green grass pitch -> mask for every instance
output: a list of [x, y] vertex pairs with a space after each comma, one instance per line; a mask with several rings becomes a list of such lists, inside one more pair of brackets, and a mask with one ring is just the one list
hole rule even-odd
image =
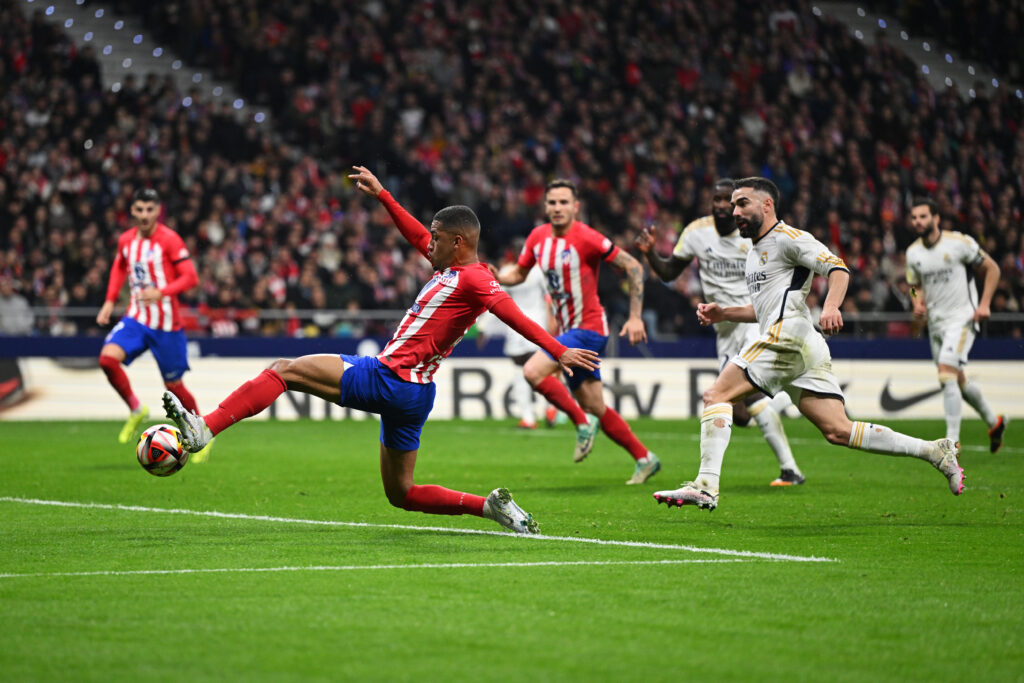
[[[1022, 508], [1024, 441], [1011, 423], [1003, 451], [990, 456], [982, 423], [967, 420], [962, 433], [967, 490], [959, 499], [950, 494], [941, 475], [922, 461], [880, 456], [830, 446], [803, 419], [784, 422], [808, 484], [783, 490], [768, 487], [778, 467], [756, 429], [736, 429], [726, 458], [720, 507], [714, 513], [655, 505], [650, 493], [692, 478], [699, 462], [696, 422], [636, 420], [633, 429], [663, 459], [664, 471], [644, 486], [625, 486], [632, 460], [603, 435], [585, 463], [572, 464], [573, 432], [567, 427], [522, 433], [509, 422], [427, 422], [416, 480], [481, 494], [504, 485], [540, 523], [545, 539], [418, 529], [499, 530], [488, 520], [408, 513], [389, 507], [379, 483], [376, 422], [249, 422], [219, 436], [210, 461], [161, 480], [141, 470], [130, 447], [116, 445], [117, 423], [0, 423], [0, 676], [4, 681], [287, 680], [453, 681], [458, 680], [837, 680], [1024, 680], [1024, 516]], [[942, 422], [904, 422], [892, 426], [928, 438], [942, 435]], [[183, 511], [234, 513], [237, 517], [190, 514]], [[602, 544], [568, 538], [637, 543]], [[87, 504], [70, 508], [40, 501]]]

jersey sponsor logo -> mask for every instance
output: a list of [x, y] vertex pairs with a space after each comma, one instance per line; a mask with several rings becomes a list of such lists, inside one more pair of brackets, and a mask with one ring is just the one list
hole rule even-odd
[[136, 262], [133, 267], [134, 276], [134, 280], [140, 284], [148, 281], [148, 271], [145, 264], [140, 262]]
[[409, 309], [411, 313], [417, 313], [421, 310], [422, 306], [418, 303], [414, 303]]
[[898, 412], [917, 404], [941, 393], [943, 389], [940, 387], [904, 397], [894, 397], [890, 392], [890, 380], [887, 379], [882, 391], [880, 398], [880, 405], [883, 410], [887, 412]]
[[496, 281], [492, 280], [490, 283], [490, 293], [495, 293], [501, 290], [500, 284]]

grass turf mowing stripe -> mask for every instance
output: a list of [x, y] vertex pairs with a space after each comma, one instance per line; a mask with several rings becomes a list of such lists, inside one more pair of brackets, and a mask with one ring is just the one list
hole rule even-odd
[[0, 573], [0, 579], [25, 578], [113, 576], [220, 573], [256, 573], [279, 572], [385, 570], [416, 569], [502, 568], [561, 567], [589, 566], [715, 564], [748, 562], [752, 560], [735, 558], [729, 559], [640, 560], [636, 561], [555, 561], [474, 563], [437, 563], [386, 565], [297, 566], [238, 568], [197, 568], [150, 570], [123, 570], [63, 572], [13, 573]]
[[410, 525], [365, 523], [328, 520], [312, 520], [259, 515], [181, 509], [157, 508], [116, 504], [88, 503], [34, 499], [6, 496], [1, 496], [0, 502], [33, 505], [173, 514], [254, 521], [327, 526], [390, 529], [512, 537], [522, 539], [584, 543], [597, 545], [686, 551], [738, 557], [797, 562], [838, 562], [832, 558], [701, 547], [694, 546], [633, 541], [622, 541], [577, 537], [517, 534], [501, 531]]

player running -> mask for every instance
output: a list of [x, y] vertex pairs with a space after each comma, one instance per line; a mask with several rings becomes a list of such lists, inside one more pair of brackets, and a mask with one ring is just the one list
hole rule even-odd
[[[117, 251], [111, 270], [106, 298], [96, 318], [98, 324], [107, 326], [124, 280], [128, 279], [130, 290], [130, 304], [125, 314], [106, 337], [99, 358], [99, 363], [111, 385], [129, 407], [130, 414], [118, 436], [119, 443], [128, 443], [134, 438], [149, 412], [134, 393], [122, 365], [129, 365], [146, 350], [150, 350], [156, 360], [166, 387], [192, 412], [198, 411], [195, 400], [182, 381], [183, 374], [189, 370], [185, 337], [179, 312], [178, 295], [198, 284], [198, 277], [187, 248], [178, 234], [158, 221], [161, 201], [156, 189], [144, 188], [135, 191], [130, 209], [137, 225], [119, 236]], [[209, 453], [208, 448], [194, 457], [193, 461], [202, 462]]]
[[164, 409], [181, 430], [186, 448], [193, 452], [200, 450], [211, 438], [233, 424], [262, 411], [286, 390], [301, 391], [340, 405], [381, 415], [380, 464], [385, 494], [392, 505], [406, 510], [445, 515], [469, 514], [488, 518], [517, 533], [538, 533], [537, 523], [513, 501], [507, 489], [496, 488], [486, 498], [437, 486], [414, 484], [414, 469], [422, 430], [435, 398], [434, 372], [482, 312], [487, 309], [521, 334], [559, 358], [558, 365], [571, 374], [570, 367], [596, 370], [599, 356], [593, 351], [565, 347], [524, 315], [501, 288], [476, 253], [481, 225], [471, 208], [451, 205], [435, 214], [429, 231], [401, 207], [368, 169], [357, 165], [351, 177], [359, 190], [381, 201], [404, 237], [431, 262], [436, 274], [421, 290], [390, 341], [377, 357], [320, 354], [278, 361], [230, 394], [215, 410], [201, 417], [186, 409], [172, 392], [164, 393]]
[[697, 478], [675, 490], [655, 492], [654, 498], [671, 506], [694, 505], [711, 511], [718, 506], [721, 465], [730, 439], [733, 418], [732, 403], [758, 390], [771, 396], [783, 389], [796, 396], [798, 408], [822, 433], [830, 443], [880, 454], [915, 457], [928, 461], [946, 477], [952, 494], [959, 495], [963, 489], [963, 472], [958, 463], [959, 444], [949, 439], [926, 441], [901, 434], [881, 425], [850, 421], [845, 412], [843, 393], [832, 371], [830, 353], [823, 336], [815, 329], [805, 300], [814, 274], [828, 277], [829, 287], [820, 318], [820, 327], [827, 336], [839, 332], [843, 323], [839, 308], [845, 296], [850, 275], [846, 264], [808, 233], [785, 224], [775, 216], [780, 191], [766, 178], [739, 179], [732, 195], [733, 215], [742, 236], [752, 238], [752, 248], [747, 255], [745, 275], [752, 304], [724, 307], [716, 303], [698, 304], [698, 317], [703, 326], [723, 322], [757, 322], [762, 336], [726, 365], [712, 386], [703, 394], [704, 408], [701, 419], [701, 463]]
[[[670, 259], [662, 259], [654, 249], [655, 239], [653, 226], [636, 237], [636, 246], [644, 254], [653, 271], [665, 282], [671, 282], [696, 258], [699, 264], [699, 274], [705, 300], [723, 306], [742, 306], [751, 302], [744, 276], [746, 258], [751, 246], [751, 240], [740, 235], [732, 216], [731, 195], [735, 185], [732, 179], [724, 178], [716, 181], [713, 187], [712, 214], [696, 219], [686, 226], [679, 237]], [[805, 479], [794, 459], [779, 416], [780, 411], [792, 404], [787, 393], [781, 391], [772, 399], [758, 391], [733, 407], [735, 424], [746, 426], [753, 417], [776, 456], [780, 467], [780, 476], [770, 482], [770, 486], [788, 486], [804, 484]], [[729, 360], [755, 341], [759, 334], [757, 324], [722, 321], [715, 325], [717, 352], [721, 371]]]
[[[560, 342], [603, 352], [609, 335], [608, 323], [597, 293], [598, 269], [604, 260], [627, 272], [630, 298], [630, 314], [619, 335], [624, 336], [633, 344], [647, 339], [641, 315], [643, 292], [643, 269], [638, 261], [591, 227], [576, 220], [580, 206], [575, 185], [567, 180], [557, 179], [547, 184], [545, 200], [546, 213], [550, 222], [534, 229], [529, 235], [517, 262], [504, 267], [497, 277], [502, 286], [523, 283], [533, 265], [538, 265], [544, 274], [561, 334], [557, 338]], [[578, 372], [567, 378], [573, 396], [554, 374], [559, 370], [559, 364], [549, 352], [543, 350], [535, 353], [524, 366], [524, 375], [534, 389], [569, 416], [577, 426], [577, 440], [573, 460], [580, 463], [590, 453], [599, 426], [614, 441], [628, 451], [635, 461], [635, 470], [627, 484], [642, 484], [658, 472], [661, 466], [659, 459], [642, 444], [619, 413], [605, 404], [600, 370]], [[596, 417], [588, 420], [586, 412]]]
[[[927, 197], [913, 201], [910, 224], [919, 237], [906, 251], [907, 268], [906, 279], [912, 288], [913, 314], [919, 318], [927, 317], [932, 354], [938, 368], [938, 378], [942, 388], [948, 440], [958, 441], [962, 417], [962, 400], [966, 400], [980, 415], [989, 428], [990, 452], [995, 453], [1001, 448], [1007, 420], [992, 410], [977, 384], [968, 381], [964, 369], [980, 322], [990, 317], [990, 303], [1000, 277], [999, 265], [969, 236], [956, 231], [940, 231], [940, 217], [936, 203]], [[982, 295], [979, 302], [976, 287], [968, 266], [983, 277]]]

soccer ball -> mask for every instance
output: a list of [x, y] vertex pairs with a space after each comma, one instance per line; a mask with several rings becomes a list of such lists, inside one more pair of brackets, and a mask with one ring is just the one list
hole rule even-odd
[[146, 471], [155, 476], [168, 476], [180, 470], [187, 462], [190, 454], [182, 444], [180, 431], [172, 425], [166, 424], [160, 424], [149, 427], [142, 433], [137, 445], [137, 457], [139, 462]]

